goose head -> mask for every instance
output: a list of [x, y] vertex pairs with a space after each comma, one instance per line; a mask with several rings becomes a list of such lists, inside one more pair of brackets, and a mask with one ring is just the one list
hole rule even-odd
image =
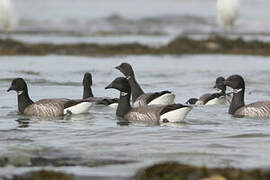
[[27, 92], [28, 91], [26, 81], [25, 83], [24, 79], [20, 78], [17, 78], [13, 80], [9, 89], [7, 90], [8, 92], [14, 90], [12, 91], [16, 91], [18, 94], [19, 95], [23, 93], [23, 92]]
[[127, 79], [123, 77], [119, 77], [115, 79], [106, 87], [104, 88], [107, 89], [116, 89], [120, 91], [121, 92], [130, 94], [131, 89], [129, 83]]
[[215, 88], [222, 91], [223, 92], [227, 91], [226, 90], [226, 87], [224, 83], [225, 83], [225, 78], [223, 77], [220, 77], [216, 78], [216, 80], [214, 88]]
[[134, 72], [130, 64], [128, 63], [121, 63], [119, 66], [115, 67], [117, 69], [123, 73], [127, 78], [132, 77], [134, 77]]
[[231, 76], [226, 79], [224, 84], [227, 86], [228, 86], [235, 90], [244, 90], [245, 86], [245, 83], [243, 78], [241, 77], [243, 76], [237, 75], [233, 75]]

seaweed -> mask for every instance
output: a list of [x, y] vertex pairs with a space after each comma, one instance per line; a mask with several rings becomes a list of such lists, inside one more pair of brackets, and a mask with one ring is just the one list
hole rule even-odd
[[219, 36], [214, 36], [209, 38], [205, 40], [194, 40], [189, 38], [185, 36], [179, 36], [166, 45], [159, 47], [151, 47], [137, 43], [126, 44], [122, 44], [110, 45], [111, 44], [102, 45], [93, 43], [87, 44], [88, 43], [68, 44], [54, 44], [46, 43], [30, 44], [17, 41], [10, 39], [0, 39], [0, 55], [46, 55], [50, 54], [63, 55], [90, 56], [111, 56], [118, 55], [145, 55], [143, 54], [159, 55], [174, 54], [172, 55], [195, 54], [233, 54], [237, 55], [242, 54], [253, 55], [257, 55], [270, 56], [270, 43], [266, 42], [256, 41], [258, 40], [250, 41], [245, 41], [241, 38], [235, 39], [234, 40]]
[[165, 163], [156, 164], [147, 168], [138, 171], [135, 176], [130, 179], [135, 180], [270, 180], [270, 170], [255, 169], [251, 170], [243, 170], [229, 167], [225, 168], [208, 168], [204, 166], [200, 167], [193, 166], [180, 164], [176, 162], [163, 162]]

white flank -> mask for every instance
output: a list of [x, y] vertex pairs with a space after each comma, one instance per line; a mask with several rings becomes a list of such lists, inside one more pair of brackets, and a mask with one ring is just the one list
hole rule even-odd
[[239, 10], [239, 0], [217, 0], [217, 4], [218, 18], [218, 22], [219, 24], [223, 24], [226, 27], [231, 28], [233, 25], [235, 21], [238, 16]]
[[108, 106], [115, 109], [117, 109], [118, 105], [118, 103], [113, 103]]
[[64, 110], [64, 114], [67, 114], [67, 111], [69, 111], [73, 114], [76, 114], [87, 113], [92, 105], [93, 105], [93, 103], [87, 102], [83, 102], [78, 104], [65, 109]]
[[11, 30], [15, 22], [13, 21], [15, 21], [15, 17], [13, 12], [12, 1], [10, 0], [0, 0], [0, 30], [4, 30], [6, 31]]
[[171, 111], [168, 112], [162, 115], [161, 115], [160, 120], [161, 124], [165, 118], [166, 119], [170, 122], [179, 122], [184, 121], [185, 118], [190, 111], [191, 111], [192, 107], [185, 107]]
[[213, 100], [208, 101], [205, 105], [212, 105], [223, 104], [227, 104], [227, 101], [225, 97], [224, 96], [220, 96], [222, 97], [211, 99]]
[[154, 99], [149, 103], [147, 104], [150, 105], [167, 105], [174, 104], [175, 94], [171, 93], [165, 93], [167, 94], [163, 94], [163, 95], [158, 97]]
[[200, 100], [196, 101], [195, 105], [204, 105], [204, 102]]

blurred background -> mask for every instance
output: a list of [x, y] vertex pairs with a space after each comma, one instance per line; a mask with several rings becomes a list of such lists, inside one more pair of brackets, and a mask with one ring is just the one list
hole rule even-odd
[[[7, 36], [20, 40], [34, 43], [41, 42], [67, 43], [84, 42], [106, 43], [113, 44], [122, 42], [138, 42], [149, 45], [158, 46], [167, 43], [177, 35], [184, 34], [194, 38], [206, 38], [211, 34], [222, 33], [224, 29], [217, 25], [217, 13], [215, 0], [166, 0], [135, 0], [131, 1], [125, 0], [44, 0], [13, 0], [12, 2], [14, 11], [13, 16], [13, 24], [11, 33]], [[242, 0], [239, 8], [240, 12], [234, 27], [230, 33], [231, 37], [237, 37], [241, 36], [247, 40], [252, 39], [256, 39], [268, 41], [270, 33], [269, 14], [268, 12], [270, 4], [269, 0]], [[7, 37], [6, 33], [0, 37]]]

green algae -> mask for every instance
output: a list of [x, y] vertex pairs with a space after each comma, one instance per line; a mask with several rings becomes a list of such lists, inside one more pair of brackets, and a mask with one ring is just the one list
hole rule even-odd
[[109, 45], [109, 44], [104, 45], [91, 43], [65, 44], [54, 44], [46, 43], [30, 44], [17, 41], [10, 39], [0, 39], [0, 55], [46, 55], [50, 54], [63, 55], [90, 56], [102, 56], [125, 55], [142, 55], [146, 54], [155, 55], [162, 55], [171, 54], [175, 55], [192, 54], [238, 54], [257, 55], [270, 56], [270, 43], [266, 42], [256, 41], [245, 41], [240, 38], [234, 40], [225, 38], [226, 37], [215, 36], [205, 40], [193, 40], [188, 38], [184, 36], [181, 36], [176, 38], [172, 41], [166, 45], [157, 48], [144, 45], [138, 43], [124, 44]]
[[[234, 168], [229, 167], [225, 168], [208, 168], [204, 166], [200, 167], [193, 166], [181, 164], [177, 162], [163, 162], [165, 163], [156, 164], [146, 168], [138, 171], [134, 176], [129, 179], [132, 180], [270, 180], [270, 170], [258, 169], [245, 170]], [[16, 175], [9, 180], [71, 180], [80, 178], [70, 174], [53, 171], [43, 170], [34, 171], [21, 175]], [[84, 179], [92, 179], [89, 177], [84, 177]]]
[[59, 172], [54, 171], [40, 170], [41, 171], [36, 171], [28, 173], [24, 175], [19, 176], [15, 176], [11, 179], [14, 180], [73, 180], [74, 178], [74, 176], [72, 175]]
[[270, 180], [270, 171], [258, 169], [248, 170], [244, 170], [232, 168], [216, 168], [198, 167], [187, 165], [180, 164], [176, 162], [166, 162], [151, 166], [145, 169], [139, 171], [135, 176], [130, 179], [135, 180]]

